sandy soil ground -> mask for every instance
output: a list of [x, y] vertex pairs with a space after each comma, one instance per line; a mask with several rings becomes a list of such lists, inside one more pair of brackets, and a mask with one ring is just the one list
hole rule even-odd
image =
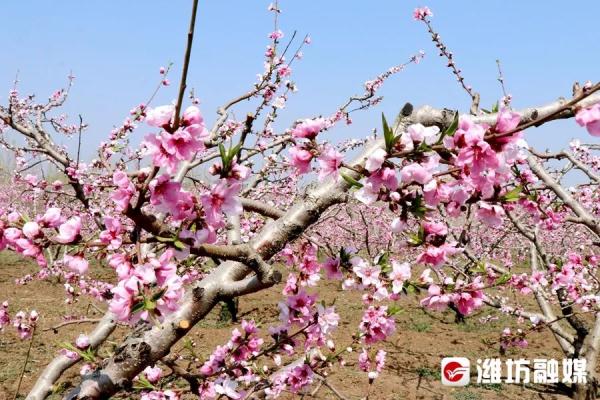
[[[348, 357], [348, 366], [335, 368], [327, 381], [348, 399], [357, 400], [369, 395], [369, 399], [399, 400], [404, 399], [473, 400], [494, 399], [566, 399], [567, 397], [552, 393], [551, 388], [542, 386], [525, 387], [512, 384], [478, 385], [474, 384], [461, 388], [449, 388], [440, 384], [440, 360], [447, 356], [465, 356], [474, 364], [477, 358], [495, 357], [508, 358], [563, 358], [549, 332], [534, 333], [530, 338], [531, 345], [526, 349], [511, 349], [503, 356], [499, 355], [498, 336], [505, 326], [517, 327], [515, 321], [500, 315], [497, 321], [482, 325], [480, 318], [495, 311], [488, 310], [469, 318], [462, 324], [455, 324], [453, 313], [427, 313], [420, 308], [416, 297], [401, 300], [402, 311], [397, 316], [397, 334], [382, 346], [388, 353], [387, 370], [370, 386], [367, 377], [355, 367], [356, 355]], [[12, 315], [19, 309], [30, 310], [35, 308], [41, 315], [38, 331], [33, 343], [30, 359], [26, 367], [19, 398], [23, 398], [41, 370], [57, 352], [64, 341], [72, 341], [78, 334], [92, 329], [90, 324], [65, 326], [56, 333], [43, 330], [61, 323], [63, 314], [75, 314], [97, 319], [101, 314], [85, 299], [73, 305], [65, 305], [62, 284], [36, 281], [23, 286], [15, 285], [14, 279], [34, 271], [35, 267], [12, 255], [0, 254], [0, 301], [9, 300]], [[11, 326], [0, 334], [0, 400], [13, 398], [25, 357], [28, 343], [20, 341]], [[327, 302], [335, 301], [343, 321], [336, 338], [339, 347], [351, 342], [350, 336], [357, 328], [361, 316], [358, 296], [338, 290], [335, 284], [327, 283], [321, 298]], [[196, 343], [195, 351], [202, 360], [218, 345], [227, 340], [233, 327], [231, 323], [220, 321], [218, 307], [209, 317], [196, 326], [188, 337]], [[240, 303], [240, 318], [252, 318], [266, 325], [278, 319], [277, 301], [281, 298], [279, 286], [268, 291], [246, 297]], [[61, 399], [60, 392], [78, 382], [80, 368], [76, 366], [63, 375], [58, 392], [51, 399]], [[124, 334], [124, 329], [119, 329], [102, 348], [103, 355], [108, 353]], [[338, 398], [323, 386], [312, 398], [329, 399]]]

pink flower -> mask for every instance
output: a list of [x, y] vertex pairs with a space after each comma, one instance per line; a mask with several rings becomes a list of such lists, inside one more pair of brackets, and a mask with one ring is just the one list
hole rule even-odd
[[47, 226], [52, 228], [58, 226], [61, 222], [62, 218], [61, 217], [61, 212], [60, 208], [52, 207], [46, 210], [45, 214], [41, 217], [41, 222]]
[[116, 249], [121, 246], [122, 240], [121, 236], [122, 231], [122, 227], [120, 221], [112, 217], [108, 216], [104, 218], [104, 224], [106, 229], [100, 233], [99, 238], [101, 242], [105, 244], [109, 244], [108, 249]]
[[8, 228], [4, 230], [3, 235], [5, 239], [9, 242], [14, 242], [20, 238], [22, 237], [22, 231], [16, 228]]
[[379, 188], [375, 189], [373, 183], [367, 182], [364, 186], [355, 192], [356, 199], [367, 205], [371, 205], [377, 201], [379, 196]]
[[25, 176], [24, 180], [32, 186], [36, 186], [39, 182], [39, 178], [34, 175], [29, 174]]
[[502, 225], [503, 221], [502, 217], [506, 214], [504, 210], [500, 205], [493, 205], [486, 202], [480, 201], [478, 206], [477, 216], [483, 221], [490, 226], [496, 228], [500, 227]]
[[22, 238], [16, 240], [15, 243], [17, 248], [16, 250], [26, 256], [32, 257], [36, 257], [41, 254], [41, 248], [36, 245], [28, 239]]
[[422, 225], [424, 230], [425, 236], [433, 235], [438, 236], [446, 236], [448, 232], [448, 230], [446, 224], [442, 222], [428, 221], [426, 221], [422, 223]]
[[321, 130], [327, 126], [326, 120], [323, 118], [317, 118], [315, 119], [306, 119], [296, 125], [292, 131], [292, 137], [297, 138], [303, 138], [312, 139], [316, 137]]
[[271, 32], [268, 37], [271, 39], [276, 40], [281, 39], [284, 35], [282, 31], [281, 30], [277, 30], [272, 32]]
[[149, 185], [150, 193], [150, 202], [154, 205], [159, 206], [163, 209], [167, 210], [171, 209], [178, 199], [178, 195], [181, 190], [181, 184], [178, 182], [172, 181], [170, 175], [166, 174], [162, 174], [151, 181]]
[[459, 312], [463, 315], [469, 315], [476, 309], [483, 305], [483, 292], [479, 290], [474, 291], [464, 292], [454, 294], [453, 298], [453, 302], [456, 306]]
[[459, 127], [453, 138], [453, 143], [450, 147], [454, 146], [460, 149], [456, 161], [456, 165], [471, 171], [472, 174], [479, 175], [487, 168], [496, 169], [499, 165], [499, 161], [495, 151], [491, 148], [490, 144], [485, 141], [484, 137], [487, 127], [482, 125], [476, 124], [466, 117], [461, 117], [459, 123]]
[[600, 103], [593, 104], [593, 106], [579, 110], [576, 115], [576, 122], [581, 126], [585, 126], [589, 134], [593, 136], [600, 137]]
[[170, 213], [172, 218], [179, 221], [191, 217], [194, 213], [195, 198], [188, 192], [181, 189], [181, 184], [170, 180], [170, 175], [164, 174], [151, 181], [149, 186], [150, 190], [150, 202], [157, 207], [160, 211]]
[[450, 296], [446, 294], [442, 294], [440, 287], [434, 284], [431, 284], [428, 289], [429, 296], [421, 300], [420, 304], [423, 306], [436, 311], [442, 311], [446, 309], [451, 301]]
[[9, 303], [7, 301], [3, 301], [1, 309], [0, 307], [0, 332], [2, 332], [3, 328], [9, 324], [10, 324], [10, 316], [8, 312]]
[[236, 400], [242, 398], [242, 394], [238, 393], [237, 390], [238, 383], [234, 380], [228, 378], [220, 382], [215, 384], [214, 389], [217, 394], [225, 396], [227, 398]]
[[160, 379], [162, 375], [162, 369], [159, 367], [153, 367], [147, 366], [144, 370], [143, 372], [146, 377], [147, 380], [151, 383], [157, 383]]
[[286, 381], [289, 386], [289, 390], [293, 393], [297, 393], [303, 388], [311, 384], [313, 380], [313, 372], [309, 365], [303, 363], [303, 365], [295, 367], [289, 372]]
[[445, 243], [438, 247], [432, 246], [428, 246], [425, 252], [422, 253], [418, 256], [416, 261], [420, 263], [432, 265], [433, 267], [437, 267], [441, 265], [447, 261], [448, 257], [462, 251], [462, 249], [459, 249], [452, 245], [447, 243]]
[[496, 131], [501, 133], [510, 131], [516, 128], [519, 124], [520, 120], [520, 116], [518, 113], [514, 112], [507, 108], [503, 108], [499, 111], [495, 128]]
[[164, 167], [170, 174], [175, 172], [180, 161], [185, 159], [197, 149], [199, 149], [199, 144], [192, 139], [191, 135], [182, 130], [178, 130], [174, 135], [170, 134], [164, 131], [157, 135], [147, 135], [142, 144], [145, 149], [145, 155], [151, 155], [152, 159], [153, 165], [157, 167]]
[[163, 105], [147, 111], [146, 123], [151, 126], [158, 127], [162, 127], [169, 124], [174, 115], [175, 109], [173, 105]]
[[283, 64], [278, 68], [277, 72], [280, 77], [283, 78], [287, 77], [291, 75], [292, 71], [291, 66], [290, 68], [288, 64]]
[[370, 344], [384, 340], [395, 332], [395, 320], [387, 315], [387, 306], [370, 306], [365, 312], [359, 327], [360, 331], [362, 332], [365, 343]]
[[310, 168], [310, 164], [313, 157], [312, 153], [302, 147], [298, 146], [295, 146], [289, 149], [289, 154], [291, 158], [290, 162], [297, 170], [298, 174], [303, 174], [309, 172]]
[[365, 169], [370, 172], [372, 172], [380, 168], [385, 160], [388, 153], [384, 149], [378, 148], [369, 155], [366, 161], [365, 165]]
[[422, 141], [429, 145], [434, 143], [439, 132], [440, 132], [439, 127], [436, 126], [426, 127], [419, 123], [408, 126], [406, 131], [402, 136], [402, 142], [405, 146], [405, 150], [410, 151], [414, 149], [414, 143], [420, 144]]
[[60, 350], [60, 354], [70, 359], [71, 360], [78, 360], [80, 357], [78, 353], [74, 351], [68, 350], [63, 348], [63, 349]]
[[57, 242], [64, 244], [68, 244], [74, 242], [79, 236], [81, 228], [81, 218], [78, 216], [74, 216], [69, 219], [64, 223], [60, 225], [59, 230], [59, 235], [54, 238]]
[[170, 262], [173, 257], [174, 253], [173, 249], [168, 249], [157, 259], [150, 260], [153, 267], [156, 279], [158, 285], [163, 286], [168, 280], [176, 275], [177, 269], [177, 264]]
[[366, 286], [372, 285], [377, 286], [379, 283], [379, 275], [382, 269], [378, 266], [372, 266], [367, 263], [363, 260], [355, 256], [351, 261], [353, 265], [353, 272], [362, 280], [362, 284]]
[[384, 167], [376, 170], [367, 178], [367, 182], [372, 184], [374, 190], [378, 191], [383, 185], [391, 191], [398, 189], [398, 180], [396, 176], [396, 171], [392, 168]]
[[399, 233], [403, 232], [406, 228], [407, 226], [406, 222], [402, 220], [403, 219], [397, 217], [393, 219], [390, 228], [391, 226], [391, 231], [394, 233]]
[[85, 274], [88, 271], [89, 265], [87, 260], [79, 255], [73, 256], [65, 254], [63, 260], [64, 264], [71, 270], [81, 275]]
[[283, 314], [279, 317], [285, 322], [301, 325], [307, 322], [313, 318], [313, 312], [312, 312], [316, 299], [316, 295], [308, 295], [304, 289], [302, 289], [297, 294], [288, 296], [285, 303], [280, 303], [280, 308]]
[[332, 175], [336, 181], [339, 180], [338, 170], [342, 162], [343, 155], [336, 150], [332, 147], [328, 146], [321, 154], [318, 160], [319, 164], [321, 168], [319, 172], [319, 180], [322, 181], [328, 177]]
[[133, 190], [125, 189], [118, 189], [113, 191], [110, 195], [110, 199], [114, 202], [116, 207], [119, 211], [123, 211], [127, 209], [130, 203], [131, 198], [133, 195]]
[[538, 271], [534, 271], [531, 275], [530, 281], [533, 287], [547, 286], [548, 285], [548, 281], [545, 276], [544, 272]]
[[328, 258], [322, 266], [326, 273], [327, 279], [341, 280], [343, 276], [342, 272], [340, 268], [340, 262], [339, 258]]
[[413, 13], [413, 18], [416, 20], [424, 20], [428, 16], [433, 16], [433, 14], [429, 8], [427, 7], [419, 7], [421, 8], [416, 8]]
[[416, 182], [420, 184], [425, 184], [432, 180], [432, 176], [431, 172], [418, 163], [412, 163], [402, 168], [401, 173], [401, 179], [404, 184], [409, 184], [413, 182]]
[[138, 286], [141, 283], [137, 277], [133, 276], [125, 280], [120, 281], [117, 286], [113, 287], [111, 290], [113, 297], [109, 304], [109, 310], [115, 314], [119, 320], [124, 321], [129, 319], [134, 301], [134, 297], [137, 292]]
[[183, 123], [187, 126], [196, 125], [194, 124], [202, 125], [204, 124], [204, 120], [198, 107], [194, 106], [188, 106], [184, 112], [182, 117]]
[[203, 129], [194, 127], [190, 133], [190, 128], [180, 129], [170, 135], [163, 133], [163, 136], [166, 136], [166, 142], [162, 143], [170, 153], [175, 155], [176, 158], [181, 161], [190, 160], [196, 152], [204, 148], [203, 143], [193, 136], [191, 132], [195, 132], [199, 129], [199, 133], [203, 133]]
[[218, 184], [214, 185], [209, 193], [205, 193], [200, 197], [208, 220], [215, 222], [221, 220], [221, 212], [229, 213], [235, 215], [241, 214], [243, 210], [241, 202], [237, 196], [241, 186], [239, 182], [231, 183], [225, 179], [221, 179]]
[[90, 342], [88, 336], [84, 335], [85, 334], [80, 334], [76, 340], [75, 343], [77, 348], [82, 349], [82, 350], [86, 349], [90, 346]]
[[366, 349], [363, 348], [362, 352], [359, 354], [358, 358], [359, 368], [364, 372], [368, 372], [371, 368], [371, 364], [370, 360], [369, 355]]
[[393, 260], [392, 265], [393, 269], [389, 276], [392, 281], [392, 292], [396, 294], [400, 293], [402, 291], [403, 285], [406, 280], [410, 279], [411, 275], [411, 271], [410, 264], [406, 263], [399, 263]]
[[30, 221], [24, 224], [22, 230], [24, 235], [28, 238], [33, 240], [35, 238], [40, 234], [40, 229], [39, 225], [35, 222]]
[[338, 324], [340, 317], [335, 311], [334, 307], [325, 307], [320, 304], [317, 305], [318, 315], [318, 321], [320, 329], [323, 334], [328, 334], [336, 328]]
[[385, 365], [386, 354], [388, 354], [383, 349], [379, 349], [381, 350], [378, 350], [375, 357], [375, 361], [376, 371], [381, 373]]
[[[149, 392], [143, 392], [140, 397], [140, 400], [179, 400], [180, 398], [179, 394], [173, 390], [167, 389], [169, 390], [153, 390]], [[217, 394], [207, 398], [215, 398]], [[202, 392], [207, 394], [207, 391]], [[204, 397], [201, 398], [204, 399]]]
[[123, 189], [128, 188], [131, 184], [131, 183], [128, 176], [126, 172], [120, 170], [116, 170], [113, 174], [112, 178], [113, 182], [118, 188]]

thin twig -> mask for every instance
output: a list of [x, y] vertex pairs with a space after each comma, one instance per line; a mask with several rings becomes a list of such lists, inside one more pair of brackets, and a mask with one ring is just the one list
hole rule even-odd
[[197, 12], [198, 0], [193, 0], [192, 14], [191, 15], [189, 30], [187, 36], [187, 43], [182, 72], [177, 102], [176, 104], [174, 121], [173, 126], [173, 132], [179, 127], [181, 107], [182, 108], [183, 99], [186, 87], [186, 82], [187, 76], [191, 55], [195, 25], [196, 16]]
[[80, 121], [79, 125], [78, 134], [78, 138], [77, 157], [76, 168], [79, 168], [80, 157], [81, 139], [82, 132], [83, 128], [83, 120], [81, 114], [79, 116], [79, 121]]
[[48, 331], [56, 331], [60, 328], [65, 326], [74, 324], [91, 323], [96, 323], [101, 321], [101, 318], [89, 319], [91, 318], [83, 318], [81, 319], [74, 320], [68, 321], [66, 321], [52, 327], [47, 328], [42, 330], [45, 332]]
[[508, 105], [510, 102], [510, 98], [506, 91], [504, 78], [502, 69], [501, 68], [501, 64], [499, 59], [496, 60], [496, 62], [498, 71], [498, 75], [499, 74], [497, 79], [501, 86], [504, 98], [505, 105], [509, 106]]
[[28, 348], [26, 355], [25, 361], [20, 375], [16, 391], [14, 395], [13, 400], [16, 400], [18, 396], [20, 389], [22, 381], [30, 355], [32, 346], [34, 339], [36, 328], [34, 324], [32, 328], [32, 333]]

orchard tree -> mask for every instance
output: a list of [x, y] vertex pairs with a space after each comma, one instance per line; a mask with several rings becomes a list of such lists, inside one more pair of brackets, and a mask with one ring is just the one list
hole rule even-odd
[[[291, 78], [294, 65], [311, 39], [288, 40], [278, 28], [269, 34], [264, 70], [250, 90], [219, 107], [215, 124], [207, 126], [193, 93], [187, 96], [187, 75], [192, 49], [198, 0], [194, 0], [177, 100], [167, 105], [139, 104], [99, 147], [96, 158], [85, 164], [80, 158], [81, 138], [87, 127], [81, 118], [74, 122], [58, 112], [67, 99], [72, 81], [44, 102], [20, 94], [16, 83], [0, 113], [1, 144], [14, 154], [17, 167], [2, 198], [0, 247], [34, 259], [41, 269], [28, 279], [62, 278], [69, 303], [85, 295], [107, 304], [108, 311], [91, 332], [73, 339], [41, 372], [27, 399], [45, 399], [64, 371], [81, 361], [82, 378], [67, 399], [101, 399], [120, 392], [138, 392], [142, 399], [177, 399], [189, 392], [203, 398], [275, 398], [285, 391], [302, 394], [318, 383], [329, 387], [339, 399], [344, 396], [327, 383], [327, 371], [353, 357], [371, 383], [385, 367], [384, 340], [397, 333], [394, 316], [404, 298], [417, 296], [425, 309], [454, 311], [458, 322], [486, 306], [518, 318], [524, 329], [499, 331], [499, 348], [527, 345], [529, 333], [550, 329], [567, 359], [587, 361], [587, 381], [560, 382], [557, 388], [581, 400], [597, 397], [597, 360], [600, 347], [599, 290], [600, 202], [598, 145], [574, 141], [556, 154], [533, 149], [526, 142], [529, 129], [560, 119], [572, 118], [593, 137], [600, 137], [600, 83], [574, 84], [572, 97], [521, 110], [513, 109], [508, 92], [489, 111], [480, 107], [480, 95], [467, 84], [452, 54], [431, 26], [431, 11], [426, 7], [415, 9], [413, 19], [425, 25], [437, 50], [473, 103], [469, 112], [406, 105], [394, 120], [383, 118], [377, 134], [334, 144], [326, 136], [335, 125], [350, 124], [353, 113], [376, 106], [382, 99], [377, 93], [386, 80], [424, 57], [422, 51], [364, 84], [364, 93], [351, 97], [332, 113], [301, 119], [282, 132], [273, 128], [280, 111], [297, 89]], [[171, 348], [220, 303], [280, 285], [279, 324], [266, 327], [245, 319], [206, 360], [183, 362]], [[334, 305], [319, 301], [319, 286], [323, 280], [338, 280], [344, 290], [362, 292], [362, 321], [349, 336], [351, 353], [338, 347], [331, 336], [340, 321]], [[5, 302], [0, 311], [0, 326], [13, 325], [24, 340], [35, 334], [38, 313], [13, 312]], [[110, 355], [102, 358], [97, 351], [119, 324], [129, 326], [129, 333]], [[50, 181], [27, 172], [44, 162], [64, 174], [64, 180]], [[113, 268], [115, 280], [90, 279], [89, 268]], [[74, 150], [57, 145], [57, 135], [78, 136], [80, 145]], [[234, 118], [233, 108], [250, 100], [256, 109], [241, 119]], [[151, 131], [137, 148], [130, 143], [136, 130]], [[158, 89], [165, 90], [169, 69], [161, 68]], [[539, 308], [527, 310], [523, 305], [527, 296], [534, 296]], [[576, 185], [564, 185], [572, 171], [579, 171]], [[276, 22], [281, 11], [277, 2], [268, 7]], [[172, 385], [174, 378], [186, 385]]]

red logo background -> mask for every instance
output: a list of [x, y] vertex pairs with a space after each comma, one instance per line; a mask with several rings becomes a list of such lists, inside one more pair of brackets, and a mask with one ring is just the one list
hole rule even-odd
[[457, 382], [463, 377], [464, 373], [460, 373], [456, 374], [451, 377], [449, 373], [453, 371], [457, 368], [460, 368], [464, 366], [455, 361], [452, 361], [445, 365], [443, 372], [444, 376], [448, 381], [453, 382]]

